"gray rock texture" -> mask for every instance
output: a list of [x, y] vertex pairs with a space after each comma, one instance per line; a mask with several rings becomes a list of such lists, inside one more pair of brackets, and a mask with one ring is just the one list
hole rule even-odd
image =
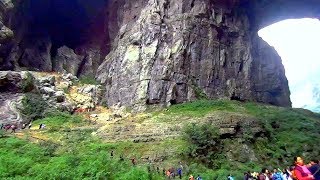
[[0, 92], [10, 92], [14, 93], [17, 92], [21, 92], [22, 86], [23, 76], [21, 73], [8, 71], [0, 71]]
[[63, 73], [68, 72], [76, 76], [81, 65], [83, 58], [83, 57], [76, 54], [75, 54], [74, 50], [71, 49], [65, 46], [63, 46], [57, 50], [57, 54], [54, 61], [54, 70], [58, 72], [62, 72]]
[[[106, 87], [105, 101], [111, 106], [115, 105], [129, 106], [136, 110], [144, 110], [146, 104], [154, 104], [167, 105], [189, 101], [199, 98], [224, 98], [244, 101], [250, 100], [284, 106], [290, 106], [288, 85], [280, 58], [274, 49], [257, 36], [257, 31], [261, 28], [275, 22], [289, 18], [314, 17], [319, 18], [320, 0], [310, 0], [306, 3], [300, 0], [272, 0], [268, 1], [228, 0], [127, 0], [90, 1], [80, 0], [74, 1], [75, 7], [74, 12], [79, 13], [78, 20], [62, 8], [61, 12], [71, 19], [67, 23], [63, 21], [53, 25], [41, 24], [51, 20], [33, 15], [39, 13], [45, 16], [58, 18], [59, 14], [52, 14], [51, 4], [56, 5], [55, 1], [47, 1], [40, 4], [32, 4], [28, 7], [29, 0], [0, 0], [0, 70], [27, 70], [49, 71], [53, 70], [65, 72], [78, 76], [96, 76]], [[80, 13], [85, 11], [85, 16]]]
[[[150, 1], [125, 2], [121, 10], [125, 12], [119, 26], [120, 30], [114, 43], [114, 49], [109, 53], [104, 62], [98, 69], [97, 77], [106, 87], [106, 98], [109, 105], [119, 104], [132, 107], [136, 110], [143, 110], [146, 104], [158, 104], [167, 105], [189, 101], [199, 98], [225, 98], [239, 100], [250, 100], [269, 103], [282, 106], [291, 106], [288, 85], [281, 60], [274, 49], [269, 46], [260, 38], [250, 31], [250, 22], [246, 14], [235, 12], [232, 8], [215, 6], [206, 1]], [[129, 17], [136, 17], [131, 20], [126, 19]], [[132, 8], [136, 7], [135, 12]]]

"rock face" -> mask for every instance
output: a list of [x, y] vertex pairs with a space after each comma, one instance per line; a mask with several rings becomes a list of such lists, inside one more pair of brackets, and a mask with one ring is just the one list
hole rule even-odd
[[[144, 110], [146, 104], [155, 104], [168, 105], [205, 97], [210, 98], [226, 98], [244, 101], [249, 100], [269, 103], [282, 106], [291, 106], [288, 87], [281, 60], [276, 51], [257, 36], [257, 31], [261, 28], [274, 22], [288, 18], [311, 17], [319, 17], [320, 2], [316, 0], [311, 0], [306, 3], [299, 0], [272, 0], [268, 1], [228, 0], [123, 0], [98, 0], [94, 1], [72, 0], [61, 3], [53, 0], [41, 1], [21, 0], [0, 0], [0, 70], [16, 70], [27, 69], [43, 71], [65, 71], [77, 76], [96, 76], [106, 87], [105, 101], [111, 106], [129, 106], [136, 110]], [[70, 13], [72, 8], [74, 13]]]
[[48, 72], [52, 71], [52, 64], [51, 57], [50, 53], [52, 44], [49, 37], [45, 37], [45, 38], [32, 39], [30, 41], [32, 45], [25, 48], [23, 54], [22, 52], [21, 57], [18, 61], [19, 66], [22, 67], [27, 67], [30, 69], [44, 71]]
[[[20, 111], [23, 107], [21, 100], [25, 97], [27, 92], [40, 97], [46, 102], [46, 110], [55, 109], [72, 113], [77, 109], [88, 110], [92, 110], [101, 102], [102, 90], [100, 85], [79, 84], [73, 87], [73, 83], [79, 81], [76, 76], [70, 74], [64, 74], [52, 73], [50, 74], [34, 72], [26, 72], [0, 71], [0, 123], [20, 123], [29, 120], [24, 116], [22, 116]], [[33, 88], [27, 90], [26, 86], [31, 84]]]
[[74, 75], [77, 75], [79, 69], [81, 65], [83, 58], [83, 57], [76, 54], [75, 54], [74, 50], [71, 49], [65, 46], [63, 46], [57, 50], [57, 55], [56, 55], [54, 64], [55, 64], [54, 70], [58, 72], [63, 72], [61, 73], [69, 72]]
[[21, 92], [22, 86], [22, 78], [23, 80], [21, 73], [6, 71], [0, 71], [0, 92]]
[[[274, 49], [270, 47], [257, 35], [250, 32], [250, 22], [246, 14], [240, 13], [230, 7], [214, 5], [206, 1], [155, 1], [151, 0], [147, 2], [143, 1], [129, 2], [124, 3], [122, 10], [125, 14], [119, 26], [120, 30], [114, 43], [115, 49], [108, 54], [104, 63], [98, 68], [97, 78], [106, 85], [106, 98], [109, 105], [113, 105], [119, 103], [126, 106], [131, 106], [137, 110], [143, 109], [145, 104], [163, 104], [168, 105], [192, 100], [199, 97], [218, 98], [226, 98], [238, 100], [251, 100], [283, 106], [291, 106], [288, 85], [281, 60]], [[126, 18], [134, 16], [132, 20]], [[137, 7], [135, 11], [131, 9]]]
[[[104, 0], [98, 0], [91, 4], [85, 1], [72, 0], [62, 4], [54, 0], [36, 1], [28, 0], [24, 1], [20, 0], [15, 1], [9, 0], [0, 0], [0, 70], [23, 70], [42, 71], [49, 72], [53, 71], [66, 72], [79, 76], [86, 75], [95, 76], [96, 71], [108, 50], [108, 46], [106, 41], [105, 24]], [[70, 14], [70, 9], [74, 10]]]

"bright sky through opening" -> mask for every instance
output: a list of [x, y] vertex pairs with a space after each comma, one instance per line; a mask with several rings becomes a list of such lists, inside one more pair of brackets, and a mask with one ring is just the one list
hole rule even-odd
[[258, 32], [259, 36], [263, 38], [267, 42], [276, 49], [280, 56], [285, 67], [286, 75], [288, 79], [291, 93], [291, 100], [293, 104], [293, 107], [301, 107], [316, 111], [320, 110], [320, 99], [319, 95], [320, 85], [320, 21], [317, 19], [289, 19], [276, 23], [265, 28]]

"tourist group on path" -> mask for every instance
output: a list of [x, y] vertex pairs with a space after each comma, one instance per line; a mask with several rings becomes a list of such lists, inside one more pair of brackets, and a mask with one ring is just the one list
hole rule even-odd
[[[31, 121], [30, 123], [26, 124], [24, 123], [19, 125], [15, 124], [1, 124], [0, 129], [1, 130], [9, 131], [11, 128], [11, 133], [15, 133], [17, 131], [15, 130], [23, 129], [27, 129], [25, 128], [31, 129], [32, 125]], [[40, 124], [39, 127], [39, 129], [45, 129], [46, 127], [46, 125], [44, 124]]]
[[[320, 180], [320, 167], [319, 160], [311, 160], [309, 164], [305, 165], [302, 158], [300, 157], [294, 157], [294, 165], [287, 169], [282, 170], [278, 168], [273, 170], [272, 174], [268, 169], [264, 168], [262, 170], [260, 173], [253, 172], [253, 173], [248, 172], [244, 173], [244, 180]], [[231, 177], [233, 176], [228, 176], [228, 180], [235, 180]]]

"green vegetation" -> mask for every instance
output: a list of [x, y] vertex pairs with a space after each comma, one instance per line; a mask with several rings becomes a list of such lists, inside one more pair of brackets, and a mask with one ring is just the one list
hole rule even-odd
[[208, 97], [205, 93], [197, 84], [195, 79], [193, 77], [191, 80], [192, 85], [191, 83], [191, 86], [195, 93], [196, 98], [199, 99], [208, 99]]
[[[260, 171], [262, 167], [285, 167], [291, 165], [293, 157], [297, 155], [303, 156], [306, 160], [306, 162], [312, 158], [319, 158], [320, 152], [317, 146], [320, 142], [320, 132], [319, 128], [320, 122], [319, 114], [313, 113], [306, 110], [278, 107], [254, 103], [243, 103], [235, 101], [220, 100], [216, 101], [206, 100], [200, 100], [198, 101], [172, 106], [165, 111], [153, 113], [154, 119], [158, 122], [163, 122], [173, 124], [183, 124], [187, 126], [183, 131], [190, 137], [186, 139], [188, 143], [184, 153], [187, 161], [192, 162], [200, 163], [208, 168], [212, 167], [227, 170], [219, 172], [225, 175], [229, 171], [233, 172], [239, 176], [245, 171], [251, 170]], [[198, 148], [209, 146], [215, 141], [214, 127], [209, 122], [210, 117], [214, 117], [218, 119], [223, 119], [227, 121], [230, 117], [236, 118], [247, 117], [254, 120], [262, 128], [259, 133], [254, 133], [250, 123], [245, 123], [241, 124], [242, 132], [235, 136], [220, 137], [220, 146], [221, 150], [211, 150], [212, 154], [208, 156], [208, 152], [199, 153]], [[190, 152], [197, 152], [195, 157], [191, 157]], [[210, 158], [204, 159], [209, 156], [214, 157], [211, 165]], [[190, 125], [190, 122], [195, 123], [195, 125]]]
[[[306, 162], [312, 158], [319, 158], [320, 129], [320, 115], [299, 109], [283, 108], [252, 103], [245, 103], [230, 101], [218, 101], [202, 100], [193, 102], [172, 106], [165, 110], [151, 113], [147, 116], [141, 116], [142, 120], [136, 118], [137, 126], [143, 126], [144, 122], [158, 126], [170, 126], [172, 131], [180, 131], [181, 137], [164, 137], [161, 141], [141, 142], [135, 143], [131, 141], [105, 142], [103, 136], [96, 135], [97, 127], [88, 123], [80, 117], [58, 112], [46, 113], [43, 119], [36, 120], [33, 124], [37, 127], [42, 122], [48, 127], [44, 130], [36, 130], [26, 131], [23, 137], [17, 138], [9, 135], [1, 138], [0, 149], [0, 179], [134, 179], [165, 179], [162, 174], [162, 169], [177, 165], [181, 160], [185, 166], [184, 172], [186, 176], [192, 173], [195, 177], [198, 173], [205, 179], [224, 179], [231, 172], [236, 179], [241, 179], [244, 171], [260, 171], [262, 167], [285, 167], [291, 164], [294, 155], [302, 155]], [[221, 135], [213, 118], [227, 121], [242, 118], [239, 126], [243, 130], [234, 135]], [[256, 134], [250, 123], [243, 123], [248, 118], [262, 129]], [[150, 164], [141, 158], [147, 156], [151, 156], [155, 159], [162, 159]], [[138, 166], [133, 166], [129, 160], [134, 157], [138, 160]], [[110, 157], [110, 151], [114, 151], [114, 157]], [[160, 168], [161, 173], [157, 174], [156, 167]], [[131, 116], [128, 121], [133, 122]], [[123, 156], [123, 162], [119, 157]]]
[[231, 103], [228, 101], [217, 101], [203, 100], [200, 100], [196, 101], [183, 104], [179, 104], [174, 106], [171, 106], [166, 113], [167, 116], [176, 115], [191, 117], [202, 117], [213, 111], [229, 111], [233, 112], [237, 110], [237, 109], [240, 104], [236, 103]]
[[69, 94], [69, 87], [65, 87], [64, 86], [63, 91], [65, 94]]
[[34, 125], [37, 126], [41, 124], [41, 123], [46, 125], [50, 130], [50, 132], [58, 131], [62, 129], [67, 129], [71, 127], [80, 126], [85, 124], [85, 123], [81, 117], [77, 116], [73, 116], [67, 113], [54, 111], [52, 112], [48, 112], [44, 114], [45, 118], [35, 121], [34, 120]]
[[[160, 179], [158, 174], [149, 174], [146, 166], [133, 167], [128, 160], [122, 161], [118, 159], [114, 159], [109, 156], [109, 152], [105, 150], [105, 146], [100, 144], [101, 142], [90, 139], [83, 138], [84, 140], [71, 143], [67, 148], [62, 145], [57, 145], [49, 142], [38, 145], [30, 143], [27, 141], [14, 138], [5, 138], [0, 145], [1, 154], [0, 155], [0, 179], [10, 178], [23, 179], [125, 179], [130, 179], [134, 180], [139, 179], [144, 180], [151, 176], [155, 179]], [[88, 134], [84, 134], [83, 136], [88, 136]]]
[[34, 91], [35, 86], [34, 83], [34, 79], [33, 75], [29, 72], [26, 73], [26, 77], [22, 82], [22, 89], [24, 93], [31, 92], [33, 89]]
[[185, 134], [184, 137], [185, 139], [190, 145], [185, 153], [186, 153], [186, 155], [192, 158], [196, 158], [205, 164], [206, 164], [210, 167], [213, 167], [216, 163], [214, 162], [217, 157], [219, 154], [221, 149], [220, 146], [221, 146], [220, 141], [219, 130], [218, 128], [211, 125], [205, 124], [197, 125], [193, 123], [194, 124], [187, 125], [184, 130]]
[[98, 85], [101, 84], [94, 78], [96, 77], [88, 75], [86, 76], [81, 76], [79, 79], [79, 83], [82, 84]]
[[44, 117], [44, 113], [46, 109], [48, 106], [44, 100], [42, 98], [40, 94], [32, 93], [26, 93], [22, 100], [22, 106], [21, 112], [24, 117], [29, 120], [33, 120]]

